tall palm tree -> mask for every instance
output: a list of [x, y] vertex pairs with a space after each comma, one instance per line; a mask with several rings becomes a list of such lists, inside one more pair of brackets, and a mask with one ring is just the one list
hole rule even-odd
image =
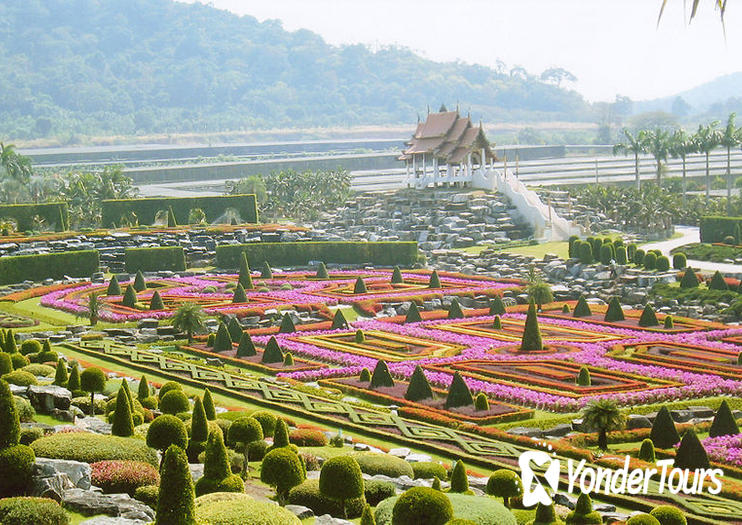
[[686, 171], [686, 156], [697, 151], [697, 146], [692, 136], [688, 135], [683, 129], [677, 129], [673, 134], [671, 138], [669, 151], [672, 157], [682, 159], [682, 202], [685, 204], [687, 190]]
[[699, 152], [704, 152], [706, 161], [705, 176], [706, 193], [705, 194], [707, 204], [710, 196], [710, 181], [709, 156], [711, 151], [720, 145], [721, 141], [721, 132], [717, 128], [719, 121], [714, 121], [705, 126], [699, 125], [698, 130], [694, 136], [694, 141]]
[[195, 303], [184, 303], [180, 305], [171, 319], [171, 324], [180, 332], [185, 332], [188, 336], [189, 344], [193, 339], [193, 334], [205, 330], [204, 322], [205, 318], [205, 314], [201, 306]]
[[635, 137], [628, 129], [624, 128], [622, 131], [626, 139], [625, 143], [616, 144], [613, 149], [613, 154], [615, 155], [621, 153], [633, 153], [635, 158], [635, 182], [637, 190], [641, 188], [639, 165], [639, 155], [647, 151], [647, 139], [646, 132], [642, 130]]
[[30, 158], [20, 154], [15, 151], [15, 146], [11, 144], [6, 145], [0, 142], [0, 166], [4, 171], [6, 176], [22, 184], [27, 184], [32, 174], [32, 168]]
[[553, 302], [553, 294], [550, 285], [542, 280], [541, 276], [537, 274], [534, 266], [530, 266], [527, 279], [528, 283], [525, 291], [537, 306], [539, 311], [542, 309], [542, 305]]
[[727, 196], [727, 214], [731, 216], [731, 197], [732, 187], [731, 164], [731, 149], [737, 147], [742, 141], [742, 129], [735, 126], [736, 113], [732, 112], [728, 118], [726, 126], [722, 133], [720, 143], [727, 149], [727, 170], [726, 174]]
[[670, 139], [669, 131], [658, 127], [653, 131], [647, 131], [645, 137], [647, 142], [646, 147], [647, 151], [653, 155], [657, 164], [656, 173], [656, 180], [658, 184], [661, 179], [661, 171], [662, 161], [666, 161], [669, 153]]
[[583, 427], [599, 433], [598, 440], [598, 447], [604, 451], [608, 449], [607, 432], [622, 429], [625, 424], [625, 417], [620, 411], [615, 401], [607, 399], [598, 399], [587, 405], [583, 411]]

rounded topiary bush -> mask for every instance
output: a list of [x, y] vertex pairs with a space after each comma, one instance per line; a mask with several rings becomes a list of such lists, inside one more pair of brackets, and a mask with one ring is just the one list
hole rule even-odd
[[37, 378], [32, 374], [28, 372], [21, 370], [16, 370], [12, 372], [4, 375], [3, 374], [2, 379], [6, 381], [7, 383], [12, 384], [19, 386], [27, 386], [34, 385], [38, 384]]
[[146, 442], [148, 446], [161, 451], [165, 450], [171, 445], [176, 445], [184, 450], [187, 448], [188, 440], [187, 430], [183, 422], [177, 417], [170, 415], [160, 415], [150, 425], [147, 432]]
[[687, 525], [687, 520], [681, 510], [676, 507], [668, 505], [660, 505], [652, 510], [650, 514], [659, 521], [660, 525]]
[[654, 517], [652, 515], [643, 513], [644, 514], [639, 514], [632, 517], [626, 522], [626, 525], [660, 525], [660, 522]]
[[180, 390], [170, 390], [160, 400], [160, 410], [164, 413], [173, 415], [184, 412], [188, 412], [190, 409], [190, 404], [188, 398], [184, 392]]
[[502, 498], [506, 507], [509, 507], [509, 502], [510, 498], [515, 498], [521, 496], [523, 492], [523, 488], [521, 480], [517, 473], [509, 469], [499, 469], [492, 474], [489, 478], [486, 487], [487, 494]]
[[158, 464], [156, 452], [140, 439], [111, 436], [82, 432], [55, 433], [35, 441], [30, 445], [37, 456], [42, 457], [79, 461], [90, 463], [107, 460], [124, 460], [141, 461], [154, 465]]
[[141, 486], [136, 489], [133, 496], [137, 500], [142, 502], [153, 508], [156, 508], [158, 499], [159, 487], [158, 485], [144, 485], [146, 486]]
[[453, 508], [448, 498], [444, 493], [425, 487], [413, 487], [401, 495], [394, 504], [392, 514], [392, 525], [416, 525], [422, 523], [430, 525], [443, 525], [453, 517]]
[[30, 360], [25, 356], [19, 353], [10, 354], [11, 361], [13, 368], [17, 370], [22, 368], [30, 364]]
[[34, 353], [38, 353], [42, 351], [42, 344], [37, 340], [27, 340], [22, 343], [20, 349], [20, 354], [26, 355]]
[[[440, 493], [447, 496], [453, 508], [453, 513], [456, 518], [471, 521], [478, 525], [519, 525], [514, 516], [499, 502], [492, 498], [459, 494], [450, 494]], [[392, 521], [392, 515], [393, 507], [400, 497], [393, 497], [382, 502], [376, 507], [375, 517], [377, 525], [390, 525]]]
[[581, 493], [578, 499], [574, 510], [568, 514], [565, 520], [566, 525], [601, 525], [603, 521], [600, 513], [593, 510], [592, 501], [588, 494]]
[[414, 479], [432, 479], [437, 476], [440, 479], [447, 479], [447, 471], [443, 465], [433, 462], [415, 462], [410, 464], [412, 468], [414, 476]]
[[345, 501], [363, 496], [364, 492], [364, 483], [361, 469], [357, 461], [352, 456], [337, 456], [328, 460], [324, 463], [320, 472], [319, 485], [322, 494], [332, 499], [339, 500], [345, 509]]
[[157, 469], [148, 463], [136, 461], [102, 461], [91, 464], [91, 483], [95, 486], [100, 487], [104, 493], [126, 493], [133, 496], [139, 487], [159, 484], [160, 478]]
[[182, 391], [182, 386], [178, 383], [173, 381], [169, 381], [162, 385], [158, 393], [158, 401], [161, 400], [164, 395], [170, 391], [174, 390], [178, 390]]
[[367, 504], [374, 506], [378, 505], [382, 501], [388, 498], [396, 496], [396, 485], [393, 483], [388, 481], [374, 480], [368, 480], [364, 482], [364, 496]]
[[196, 498], [195, 504], [196, 517], [199, 522], [211, 525], [240, 525], [244, 524], [257, 525], [301, 525], [300, 520], [289, 511], [268, 501], [259, 501], [246, 494], [226, 493], [213, 493]]
[[[319, 480], [314, 479], [305, 481], [299, 485], [292, 488], [289, 492], [287, 499], [287, 503], [294, 505], [299, 505], [307, 507], [313, 510], [316, 515], [330, 514], [335, 517], [341, 517], [343, 514], [343, 509], [339, 501], [330, 498], [321, 494], [319, 487]], [[366, 503], [365, 497], [360, 497], [346, 500], [345, 504], [348, 520], [360, 516]]]
[[[0, 450], [0, 492], [0, 498], [4, 497], [15, 496], [24, 494], [30, 485], [33, 474], [34, 463], [36, 458], [34, 451], [31, 447], [24, 445], [16, 444]], [[0, 523], [6, 523], [0, 519]]]
[[361, 470], [364, 474], [373, 475], [381, 474], [391, 477], [399, 477], [404, 475], [414, 479], [414, 473], [412, 465], [403, 459], [393, 456], [387, 454], [370, 452], [361, 452], [352, 455], [357, 462]]
[[687, 265], [687, 259], [685, 254], [681, 252], [682, 253], [677, 253], [673, 255], [673, 269], [680, 270], [684, 269]]
[[34, 441], [44, 436], [44, 429], [37, 427], [31, 427], [29, 428], [22, 428], [20, 434], [20, 438], [19, 442], [24, 445], [28, 445]]
[[18, 397], [14, 397], [16, 412], [20, 422], [31, 422], [36, 414], [34, 409], [30, 402], [24, 398]]
[[276, 427], [277, 419], [275, 415], [270, 412], [261, 410], [253, 413], [250, 415], [259, 422], [263, 430], [264, 437], [269, 437], [273, 436]]
[[29, 373], [37, 377], [50, 377], [54, 375], [56, 370], [52, 367], [47, 365], [35, 363], [24, 366], [21, 370]]
[[261, 470], [261, 481], [275, 488], [279, 502], [285, 501], [290, 490], [304, 481], [306, 477], [306, 473], [303, 465], [298, 455], [289, 447], [283, 447], [274, 449], [267, 453], [262, 461]]
[[0, 522], [4, 525], [27, 525], [31, 523], [38, 525], [67, 525], [69, 522], [69, 517], [63, 508], [55, 501], [47, 498], [35, 497], [14, 497], [0, 500]]

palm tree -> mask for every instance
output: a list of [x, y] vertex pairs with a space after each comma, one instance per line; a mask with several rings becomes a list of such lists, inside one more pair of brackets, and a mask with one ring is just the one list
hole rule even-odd
[[646, 148], [654, 157], [657, 164], [656, 179], [657, 183], [659, 183], [661, 179], [661, 171], [662, 161], [666, 161], [669, 153], [670, 141], [669, 131], [668, 131], [658, 127], [653, 131], [649, 131], [645, 132], [646, 144]]
[[726, 175], [727, 195], [727, 214], [731, 216], [731, 192], [732, 188], [731, 165], [731, 158], [730, 160], [731, 149], [737, 147], [742, 141], [742, 129], [735, 126], [736, 113], [732, 112], [728, 118], [726, 126], [722, 133], [720, 142], [722, 146], [726, 147], [727, 153], [727, 171]]
[[540, 276], [536, 272], [534, 266], [530, 266], [528, 274], [528, 284], [525, 291], [537, 306], [539, 311], [541, 310], [543, 304], [545, 304], [553, 302], [553, 295], [549, 284], [543, 281]]
[[27, 184], [32, 174], [32, 168], [30, 158], [20, 154], [15, 151], [15, 146], [11, 144], [6, 145], [0, 142], [0, 167], [2, 167], [7, 177], [16, 181], [22, 184]]
[[205, 318], [205, 314], [201, 306], [195, 303], [184, 303], [180, 305], [171, 319], [171, 324], [180, 332], [185, 332], [188, 336], [189, 344], [193, 339], [193, 334], [205, 330], [204, 322]]
[[711, 151], [720, 145], [721, 139], [721, 133], [717, 128], [719, 121], [714, 121], [705, 126], [699, 125], [698, 130], [694, 136], [694, 140], [698, 151], [705, 154], [706, 161], [705, 178], [706, 190], [705, 194], [707, 204], [710, 196], [710, 181], [709, 156]]
[[635, 137], [628, 129], [624, 128], [622, 131], [626, 139], [625, 143], [616, 144], [613, 149], [613, 154], [615, 155], [621, 153], [633, 153], [635, 158], [635, 178], [636, 188], [640, 189], [641, 185], [640, 181], [639, 160], [639, 155], [647, 151], [647, 141], [646, 132], [642, 130]]
[[[727, 4], [727, 0], [710, 0], [710, 3], [720, 11], [720, 18], [723, 28], [724, 26], [724, 18]], [[696, 16], [701, 0], [692, 0], [690, 14], [689, 23]], [[668, 0], [662, 0], [661, 6], [657, 22], [658, 26], [661, 20], [667, 1]], [[686, 7], [685, 1], [683, 4], [684, 11]]]
[[673, 134], [671, 138], [669, 151], [673, 158], [681, 158], [682, 162], [682, 199], [684, 205], [685, 203], [687, 190], [686, 177], [686, 156], [697, 151], [697, 146], [692, 136], [690, 136], [682, 129], [677, 129]]
[[607, 434], [608, 431], [619, 430], [623, 428], [625, 424], [625, 416], [620, 411], [615, 401], [607, 399], [599, 399], [592, 402], [583, 409], [583, 426], [587, 429], [598, 432], [598, 447], [604, 451], [608, 449]]
[[95, 326], [99, 320], [100, 314], [100, 310], [101, 302], [98, 294], [94, 293], [89, 296], [87, 311], [88, 317], [90, 322], [90, 326]]

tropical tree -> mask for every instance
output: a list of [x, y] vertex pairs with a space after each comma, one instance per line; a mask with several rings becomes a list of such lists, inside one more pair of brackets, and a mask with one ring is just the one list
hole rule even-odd
[[30, 158], [20, 154], [15, 151], [15, 146], [11, 144], [6, 145], [0, 142], [0, 164], [4, 177], [9, 178], [21, 184], [28, 184], [33, 171]]
[[634, 135], [627, 129], [625, 127], [622, 131], [625, 137], [626, 141], [623, 143], [616, 144], [613, 148], [613, 154], [616, 155], [620, 153], [633, 153], [635, 160], [635, 180], [636, 188], [640, 190], [641, 184], [640, 180], [639, 155], [647, 151], [647, 139], [646, 132], [643, 130]]
[[669, 151], [671, 156], [675, 158], [680, 158], [682, 162], [682, 198], [683, 204], [685, 204], [687, 188], [686, 156], [697, 151], [697, 146], [692, 136], [688, 135], [683, 129], [677, 129], [671, 137]]
[[205, 314], [201, 306], [195, 303], [184, 303], [180, 305], [171, 319], [171, 324], [180, 332], [185, 332], [188, 336], [188, 341], [192, 342], [193, 338], [193, 334], [205, 330], [204, 322], [205, 318]]
[[646, 145], [647, 151], [652, 154], [655, 159], [657, 165], [656, 170], [656, 180], [658, 184], [661, 179], [662, 162], [667, 160], [670, 146], [670, 134], [668, 130], [657, 127], [654, 131], [645, 131]]
[[622, 429], [625, 424], [625, 417], [619, 409], [615, 401], [607, 399], [598, 399], [587, 405], [583, 411], [583, 427], [599, 432], [598, 441], [598, 447], [604, 451], [608, 449], [607, 432]]
[[742, 141], [742, 128], [736, 127], [735, 123], [736, 117], [736, 113], [732, 112], [729, 116], [724, 131], [721, 133], [720, 144], [726, 148], [727, 152], [727, 166], [726, 175], [727, 197], [727, 214], [731, 216], [731, 197], [732, 187], [731, 164], [731, 149], [737, 147]]
[[527, 279], [528, 283], [525, 291], [538, 307], [540, 311], [543, 305], [554, 301], [550, 285], [544, 281], [542, 279], [540, 275], [536, 273], [534, 266], [530, 266]]
[[88, 298], [87, 312], [86, 312], [91, 326], [95, 326], [100, 318], [100, 308], [102, 304], [99, 298], [99, 294], [93, 293]]
[[705, 153], [705, 184], [706, 188], [705, 192], [706, 202], [708, 203], [710, 195], [710, 180], [709, 157], [711, 151], [720, 145], [722, 136], [720, 131], [716, 129], [719, 123], [717, 120], [705, 125], [700, 125], [694, 137], [694, 141], [696, 145], [697, 151]]

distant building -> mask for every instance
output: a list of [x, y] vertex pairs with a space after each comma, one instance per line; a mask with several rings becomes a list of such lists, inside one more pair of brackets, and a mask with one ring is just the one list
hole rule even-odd
[[481, 122], [478, 127], [473, 125], [469, 116], [465, 117], [460, 116], [458, 111], [447, 111], [443, 105], [438, 113], [429, 113], [425, 121], [418, 123], [414, 134], [400, 157], [405, 162], [408, 186], [425, 187], [438, 184], [471, 183], [475, 169], [488, 170], [497, 159], [484, 133]]

